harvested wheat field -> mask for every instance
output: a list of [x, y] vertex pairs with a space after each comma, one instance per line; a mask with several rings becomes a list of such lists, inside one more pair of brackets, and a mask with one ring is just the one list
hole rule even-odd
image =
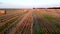
[[[35, 9], [3, 9], [5, 12], [5, 14], [0, 14], [0, 34], [60, 34], [60, 9], [42, 9], [38, 8], [40, 9], [37, 8]], [[1, 11], [2, 11], [2, 10], [1, 9]], [[0, 11], [0, 13], [1, 13], [1, 12]]]
[[33, 20], [34, 20], [33, 24], [33, 28], [34, 34], [60, 34], [60, 9], [34, 9], [33, 14]]

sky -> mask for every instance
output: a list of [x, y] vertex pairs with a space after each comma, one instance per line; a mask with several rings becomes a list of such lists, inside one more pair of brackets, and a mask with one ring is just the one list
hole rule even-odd
[[60, 0], [35, 0], [34, 3], [34, 7], [46, 7], [44, 8], [49, 7], [60, 7]]
[[32, 0], [0, 0], [0, 8], [32, 8]]
[[0, 0], [0, 8], [40, 8], [43, 7], [41, 8], [53, 7], [60, 7], [60, 0]]

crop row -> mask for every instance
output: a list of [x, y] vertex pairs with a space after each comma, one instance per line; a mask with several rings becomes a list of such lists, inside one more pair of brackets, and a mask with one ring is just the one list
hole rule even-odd
[[29, 14], [25, 15], [25, 17], [21, 20], [22, 21], [18, 23], [17, 27], [12, 31], [15, 31], [10, 33], [12, 34], [31, 34], [32, 28], [31, 23], [32, 25], [32, 15], [28, 13]]
[[[21, 15], [26, 14], [24, 13], [20, 14], [19, 14], [12, 18], [2, 26], [0, 28], [0, 32], [3, 32], [12, 26], [15, 22]], [[26, 13], [27, 13], [27, 12], [26, 11]]]

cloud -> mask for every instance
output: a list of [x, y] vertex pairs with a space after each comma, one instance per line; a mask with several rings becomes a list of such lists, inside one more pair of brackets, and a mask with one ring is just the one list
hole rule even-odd
[[10, 7], [17, 8], [32, 8], [33, 6], [32, 7], [33, 3], [32, 5], [32, 0], [0, 0], [0, 2], [3, 4], [0, 4], [0, 8], [4, 8], [3, 7], [5, 8], [7, 7], [10, 8]]
[[56, 6], [60, 6], [60, 0], [34, 0], [34, 7], [51, 7]]
[[0, 8], [5, 7], [5, 8], [8, 7], [10, 8], [11, 7], [24, 8], [22, 7], [27, 8], [40, 7], [50, 7], [57, 6], [55, 7], [59, 6], [60, 8], [60, 0], [0, 0]]

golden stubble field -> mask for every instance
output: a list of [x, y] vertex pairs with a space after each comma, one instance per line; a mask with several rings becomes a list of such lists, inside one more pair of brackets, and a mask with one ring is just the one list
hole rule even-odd
[[[29, 9], [6, 9], [5, 12], [6, 10], [6, 14], [1, 14], [0, 17], [0, 34], [13, 34], [11, 33], [16, 34], [18, 33], [16, 32], [21, 33], [22, 33], [22, 31], [25, 31], [26, 29], [26, 32], [23, 32], [24, 33], [31, 33], [32, 30], [31, 27], [32, 29], [31, 24], [32, 20], [33, 22], [32, 18], [32, 14], [31, 11], [33, 10]], [[30, 15], [31, 17], [29, 17]], [[17, 29], [17, 27], [18, 27], [18, 28]], [[20, 29], [19, 30], [19, 28], [20, 28]], [[30, 30], [30, 29], [31, 29], [31, 30]]]
[[60, 9], [41, 9], [35, 8], [37, 9], [32, 9], [35, 11], [33, 12], [35, 16], [34, 17], [34, 29], [33, 27], [34, 31], [34, 34], [60, 34]]
[[35, 8], [37, 9], [10, 9], [6, 10], [6, 14], [4, 14], [0, 15], [0, 34], [60, 34], [60, 9], [39, 9]]

